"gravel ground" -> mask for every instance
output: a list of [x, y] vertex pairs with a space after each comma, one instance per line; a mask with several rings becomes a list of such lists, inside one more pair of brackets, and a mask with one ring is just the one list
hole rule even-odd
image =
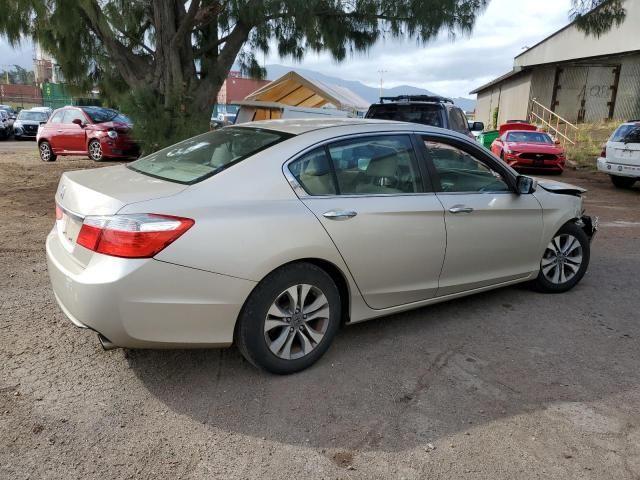
[[591, 269], [578, 287], [564, 295], [541, 295], [522, 287], [507, 288], [345, 328], [319, 364], [297, 375], [278, 377], [259, 372], [246, 363], [235, 349], [199, 351], [102, 351], [93, 333], [74, 328], [60, 311], [52, 295], [46, 271], [44, 237], [53, 224], [53, 196], [59, 176], [65, 170], [100, 166], [85, 159], [64, 159], [50, 165], [38, 161], [34, 143], [0, 142], [0, 479], [179, 479], [227, 478], [438, 479], [640, 479], [640, 327], [638, 323], [640, 275], [640, 189], [618, 192], [605, 177], [595, 173], [566, 172], [563, 179], [589, 188], [586, 203], [591, 214], [599, 215], [603, 226], [593, 245]]

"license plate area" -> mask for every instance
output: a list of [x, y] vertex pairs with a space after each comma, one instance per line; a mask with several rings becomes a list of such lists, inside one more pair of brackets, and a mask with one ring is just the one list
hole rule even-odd
[[77, 238], [83, 223], [83, 218], [73, 214], [62, 208], [62, 217], [56, 220], [56, 226], [58, 235], [62, 244], [67, 251], [72, 252], [75, 246]]

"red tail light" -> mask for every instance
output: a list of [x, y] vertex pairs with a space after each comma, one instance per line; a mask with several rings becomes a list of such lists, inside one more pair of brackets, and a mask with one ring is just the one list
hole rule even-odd
[[153, 214], [133, 214], [131, 215], [97, 216], [89, 216], [85, 218], [77, 239], [77, 243], [90, 250], [107, 255], [128, 258], [147, 258], [152, 257], [161, 251], [187, 231], [195, 222], [191, 219], [173, 216]]
[[55, 217], [57, 221], [63, 219], [63, 212], [62, 208], [57, 205], [57, 203], [56, 202], [55, 211]]
[[602, 150], [600, 154], [600, 157], [605, 158], [606, 158], [606, 145], [607, 144], [603, 145]]

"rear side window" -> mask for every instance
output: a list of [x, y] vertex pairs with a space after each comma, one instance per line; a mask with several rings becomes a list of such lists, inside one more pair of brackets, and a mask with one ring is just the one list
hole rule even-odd
[[610, 141], [615, 142], [640, 143], [640, 124], [627, 124], [619, 126], [612, 135]]
[[455, 108], [451, 108], [449, 111], [449, 128], [455, 131], [462, 133], [467, 133], [469, 129], [468, 124], [466, 118], [459, 109]]
[[405, 135], [386, 135], [360, 138], [338, 142], [312, 151], [289, 165], [289, 169], [309, 195], [360, 195], [383, 194], [387, 195], [423, 192], [422, 181], [410, 137]]
[[443, 127], [442, 114], [443, 107], [438, 104], [419, 103], [413, 104], [383, 104], [371, 106], [366, 115], [366, 118], [401, 121], [422, 124], [437, 127]]
[[183, 141], [147, 156], [129, 164], [127, 167], [144, 174], [170, 181], [186, 184], [196, 183], [216, 174], [237, 163], [292, 136], [288, 133], [256, 128], [241, 128], [236, 127], [221, 129], [205, 133]]

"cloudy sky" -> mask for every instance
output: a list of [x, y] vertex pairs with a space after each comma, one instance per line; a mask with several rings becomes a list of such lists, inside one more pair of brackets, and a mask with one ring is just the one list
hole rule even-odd
[[[510, 70], [513, 57], [522, 51], [523, 47], [532, 45], [568, 23], [568, 15], [571, 5], [571, 0], [491, 0], [489, 6], [479, 18], [471, 35], [459, 36], [453, 40], [445, 33], [424, 47], [411, 41], [390, 40], [381, 41], [366, 54], [357, 54], [338, 65], [326, 54], [309, 54], [301, 64], [293, 64], [274, 55], [266, 57], [265, 62], [303, 67], [348, 80], [357, 80], [372, 86], [379, 86], [379, 70], [384, 70], [384, 87], [390, 87], [405, 84], [415, 85], [448, 96], [468, 96], [470, 90]], [[32, 47], [28, 43], [17, 49], [12, 49], [5, 40], [0, 38], [0, 70], [10, 64], [32, 67]]]

